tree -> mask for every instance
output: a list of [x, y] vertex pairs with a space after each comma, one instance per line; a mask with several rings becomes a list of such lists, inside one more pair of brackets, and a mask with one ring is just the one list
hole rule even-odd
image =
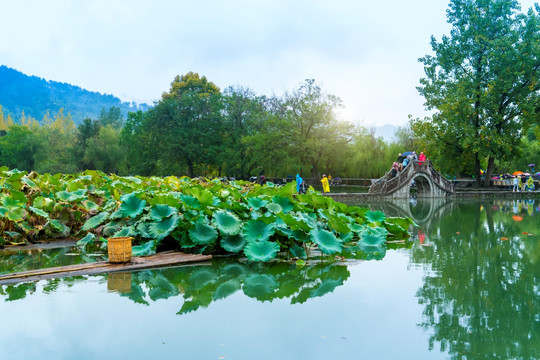
[[198, 74], [190, 73], [183, 76], [177, 76], [171, 84], [170, 92], [163, 94], [162, 99], [148, 112], [147, 116], [142, 117], [137, 129], [133, 127], [134, 123], [129, 124], [129, 131], [133, 134], [138, 134], [148, 139], [149, 143], [142, 149], [147, 153], [141, 155], [147, 159], [155, 155], [156, 162], [153, 170], [158, 174], [185, 173], [189, 176], [206, 175], [215, 170], [217, 163], [217, 158], [222, 146], [222, 103], [219, 88], [212, 83], [207, 81], [205, 77], [200, 78]]
[[[332, 163], [331, 159], [337, 159], [351, 141], [350, 132], [351, 128], [349, 124], [339, 122], [335, 111], [342, 107], [342, 101], [336, 96], [324, 92], [322, 88], [316, 84], [315, 79], [307, 79], [294, 91], [284, 96], [284, 111], [282, 115], [287, 119], [287, 129], [283, 129], [291, 139], [291, 154], [299, 159], [300, 164], [309, 165], [312, 177], [320, 178], [320, 167]], [[333, 171], [326, 167], [325, 171]]]
[[39, 148], [36, 137], [29, 128], [19, 125], [11, 125], [4, 136], [0, 137], [0, 157], [2, 165], [12, 168], [16, 168], [25, 171], [30, 171], [34, 169], [34, 156]]
[[488, 186], [496, 159], [506, 160], [519, 154], [519, 143], [521, 135], [538, 116], [539, 111], [540, 69], [540, 29], [539, 6], [524, 15], [518, 12], [519, 6], [515, 0], [451, 0], [448, 12], [448, 21], [452, 26], [450, 37], [444, 36], [439, 43], [433, 36], [430, 43], [436, 56], [426, 56], [420, 59], [424, 66], [426, 77], [421, 80], [418, 90], [425, 97], [427, 109], [436, 110], [430, 122], [418, 121], [415, 126], [423, 136], [430, 139], [455, 159], [471, 158], [474, 163], [474, 171], [479, 185], [482, 159], [487, 159], [486, 186]]
[[250, 155], [248, 138], [252, 136], [257, 132], [261, 130], [261, 125], [267, 118], [267, 112], [264, 105], [264, 98], [255, 95], [255, 93], [249, 89], [240, 87], [230, 87], [224, 90], [223, 103], [224, 107], [223, 128], [223, 146], [218, 156], [220, 166], [227, 175], [237, 178], [246, 179], [250, 177], [257, 165], [254, 157]]
[[107, 126], [109, 125], [116, 129], [122, 128], [124, 121], [121, 111], [120, 107], [113, 106], [107, 111], [103, 107], [100, 113], [99, 122], [101, 126]]
[[89, 165], [88, 169], [95, 169], [100, 170], [106, 173], [118, 173], [122, 166], [125, 156], [124, 152], [120, 144], [119, 131], [111, 125], [103, 127], [100, 127], [97, 136], [91, 137], [88, 141], [87, 147], [84, 156], [84, 162]]

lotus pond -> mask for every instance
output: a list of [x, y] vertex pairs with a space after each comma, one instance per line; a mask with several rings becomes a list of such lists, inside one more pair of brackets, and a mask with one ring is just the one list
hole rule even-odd
[[[66, 278], [0, 286], [0, 312], [5, 331], [0, 340], [0, 357], [14, 359], [176, 358], [197, 359], [360, 359], [540, 359], [540, 202], [531, 200], [457, 201], [380, 202], [366, 205], [374, 212], [381, 210], [388, 216], [411, 216], [419, 226], [410, 228], [413, 236], [407, 240], [391, 239], [378, 251], [358, 251], [348, 259], [325, 257], [323, 262], [314, 257], [302, 264], [281, 261], [255, 262], [226, 257], [190, 266], [92, 276]], [[88, 251], [77, 254], [78, 248], [42, 250], [39, 254], [40, 266], [47, 266], [47, 259], [90, 262]], [[35, 254], [4, 252], [0, 253], [5, 264], [11, 258], [22, 271], [25, 259], [36, 258]]]

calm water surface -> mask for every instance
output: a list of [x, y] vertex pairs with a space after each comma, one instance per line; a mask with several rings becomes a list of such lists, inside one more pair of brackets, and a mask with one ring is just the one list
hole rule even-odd
[[282, 359], [540, 359], [540, 200], [475, 202], [437, 201], [415, 203], [401, 202], [368, 204], [373, 210], [382, 210], [390, 216], [412, 216], [419, 225], [410, 241], [404, 244], [390, 244], [384, 253], [359, 256], [364, 259], [322, 264], [314, 260], [302, 268], [287, 263], [253, 264], [221, 259], [194, 266], [51, 280], [0, 287], [0, 315], [4, 330], [0, 340], [1, 359]]

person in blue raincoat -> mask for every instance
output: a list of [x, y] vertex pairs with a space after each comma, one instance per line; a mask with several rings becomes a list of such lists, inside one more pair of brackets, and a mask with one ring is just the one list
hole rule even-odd
[[302, 185], [303, 180], [297, 172], [296, 177], [296, 188], [298, 193], [300, 193], [301, 187], [301, 183]]

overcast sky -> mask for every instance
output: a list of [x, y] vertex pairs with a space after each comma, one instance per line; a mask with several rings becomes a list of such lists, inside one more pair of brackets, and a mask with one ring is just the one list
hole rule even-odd
[[[313, 78], [329, 93], [339, 96], [345, 103], [341, 118], [367, 126], [390, 124], [404, 126], [408, 115], [424, 117], [423, 99], [415, 89], [424, 71], [417, 59], [432, 52], [429, 43], [431, 34], [439, 39], [451, 29], [446, 22], [447, 0], [397, 0], [377, 1], [355, 0], [221, 0], [0, 0], [0, 63], [30, 75], [72, 84], [93, 91], [115, 95], [124, 101], [144, 102], [151, 104], [167, 91], [174, 77], [192, 71], [203, 75], [223, 89], [231, 85], [240, 85], [265, 95], [280, 95], [295, 88], [307, 78]], [[521, 0], [523, 11], [532, 6], [534, 0]]]

